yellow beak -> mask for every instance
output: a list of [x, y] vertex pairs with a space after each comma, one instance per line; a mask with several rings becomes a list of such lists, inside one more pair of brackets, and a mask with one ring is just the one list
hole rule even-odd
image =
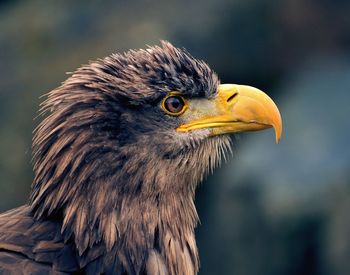
[[196, 111], [195, 119], [184, 124], [177, 128], [177, 131], [185, 132], [197, 129], [210, 129], [213, 136], [216, 135], [249, 131], [256, 131], [273, 127], [275, 131], [276, 139], [276, 143], [280, 140], [282, 132], [282, 121], [281, 116], [277, 107], [270, 97], [263, 92], [253, 87], [241, 85], [227, 84], [221, 84], [217, 96], [213, 101], [213, 106], [208, 110], [202, 110], [198, 105], [192, 109]]

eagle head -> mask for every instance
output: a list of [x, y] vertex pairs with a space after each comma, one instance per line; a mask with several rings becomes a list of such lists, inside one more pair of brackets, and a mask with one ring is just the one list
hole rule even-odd
[[198, 258], [193, 231], [198, 219], [193, 200], [196, 187], [208, 170], [218, 165], [222, 156], [231, 149], [229, 134], [244, 131], [251, 131], [274, 127], [277, 141], [281, 135], [282, 123], [277, 107], [267, 95], [257, 89], [247, 86], [220, 83], [218, 76], [206, 63], [191, 56], [186, 50], [177, 48], [164, 41], [160, 46], [108, 56], [77, 69], [61, 86], [48, 93], [40, 111], [46, 116], [35, 131], [33, 142], [33, 159], [35, 176], [32, 188], [30, 204], [36, 219], [62, 219], [62, 233], [67, 241], [74, 242], [80, 256], [96, 245], [102, 246], [126, 268], [131, 262], [135, 270], [152, 269], [152, 263], [159, 262], [171, 274], [194, 274], [198, 269]]

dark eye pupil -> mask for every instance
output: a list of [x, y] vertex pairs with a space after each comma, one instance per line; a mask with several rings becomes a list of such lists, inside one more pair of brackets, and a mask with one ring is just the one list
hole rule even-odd
[[173, 96], [169, 97], [168, 97], [165, 102], [165, 106], [169, 112], [176, 113], [181, 112], [184, 106], [184, 103], [181, 97]]

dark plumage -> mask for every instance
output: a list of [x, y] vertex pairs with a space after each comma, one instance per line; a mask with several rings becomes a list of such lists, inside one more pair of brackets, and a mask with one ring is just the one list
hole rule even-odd
[[189, 121], [189, 115], [173, 116], [166, 113], [160, 107], [163, 98], [173, 91], [177, 91], [187, 100], [201, 100], [211, 102], [217, 97], [219, 82], [217, 75], [203, 62], [195, 59], [184, 50], [176, 48], [167, 42], [162, 42], [162, 47], [151, 47], [146, 50], [130, 51], [124, 54], [116, 54], [81, 67], [59, 87], [48, 94], [48, 98], [42, 105], [41, 112], [47, 116], [36, 129], [33, 141], [33, 159], [35, 176], [28, 205], [23, 206], [0, 215], [0, 274], [42, 274], [55, 271], [59, 274], [69, 273], [110, 274], [197, 274], [199, 263], [194, 233], [198, 219], [193, 200], [196, 187], [210, 167], [214, 167], [219, 163], [221, 155], [230, 149], [230, 139], [225, 135], [213, 134], [212, 130], [206, 128], [184, 132], [177, 130], [180, 126]]

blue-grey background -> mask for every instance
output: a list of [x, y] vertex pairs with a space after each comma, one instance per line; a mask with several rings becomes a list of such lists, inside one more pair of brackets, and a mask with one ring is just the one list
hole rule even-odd
[[40, 101], [39, 96], [56, 87], [67, 77], [65, 73], [93, 59], [117, 52], [158, 44], [160, 39], [166, 39], [178, 46], [187, 48], [193, 55], [207, 61], [219, 75], [223, 83], [241, 83], [256, 86], [270, 94], [279, 106], [284, 122], [284, 133], [279, 145], [275, 144], [272, 130], [238, 136], [233, 158], [200, 186], [196, 200], [201, 220], [197, 235], [201, 258], [201, 274], [272, 275], [286, 274], [311, 275], [350, 274], [350, 147], [350, 2], [343, 0], [259, 0], [145, 1], [76, 1], [2, 0], [0, 4], [0, 210], [4, 211], [26, 202], [33, 176], [30, 162], [32, 131], [41, 119], [34, 120]]

